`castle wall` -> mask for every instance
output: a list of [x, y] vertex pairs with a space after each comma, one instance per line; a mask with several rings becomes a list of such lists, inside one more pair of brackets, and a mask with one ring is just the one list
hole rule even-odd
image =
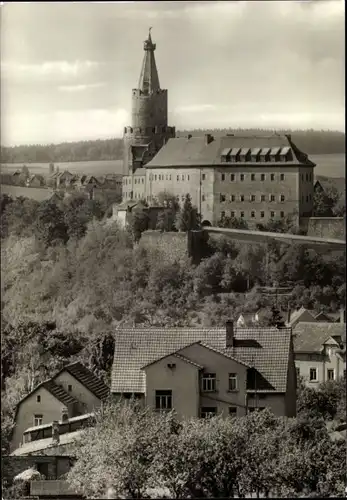
[[300, 218], [300, 226], [305, 232], [308, 236], [314, 236], [326, 238], [345, 239], [346, 235], [345, 226], [345, 217], [310, 217], [308, 218]]

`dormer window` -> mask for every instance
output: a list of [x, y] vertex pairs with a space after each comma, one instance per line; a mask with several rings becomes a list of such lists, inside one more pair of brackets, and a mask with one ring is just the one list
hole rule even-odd
[[245, 162], [249, 161], [250, 153], [250, 149], [248, 148], [242, 148], [239, 154], [240, 156], [240, 160], [241, 162]]
[[279, 160], [279, 158], [280, 148], [278, 147], [274, 148], [271, 148], [270, 153], [270, 160], [271, 162], [275, 162]]
[[221, 153], [221, 162], [229, 162], [230, 160], [230, 158], [231, 148], [225, 148]]
[[269, 157], [270, 149], [271, 148], [262, 148], [260, 152], [260, 161], [263, 162], [267, 162]]
[[251, 161], [254, 162], [260, 161], [259, 160], [259, 154], [261, 150], [261, 148], [255, 148], [251, 149], [251, 154], [250, 152], [251, 157]]
[[241, 148], [233, 148], [230, 153], [230, 161], [233, 162], [237, 162], [239, 159], [239, 155]]
[[283, 147], [285, 148], [281, 148], [281, 150], [279, 154], [280, 158], [281, 159], [279, 160], [284, 162], [289, 160], [290, 158], [291, 160], [290, 149], [292, 148], [288, 147]]

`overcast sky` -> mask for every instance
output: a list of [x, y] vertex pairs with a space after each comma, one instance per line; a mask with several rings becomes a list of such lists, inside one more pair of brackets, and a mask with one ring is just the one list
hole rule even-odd
[[1, 35], [1, 142], [5, 145], [24, 143], [44, 143], [98, 138], [121, 137], [124, 125], [130, 125], [130, 107], [131, 89], [137, 85], [143, 56], [143, 43], [151, 25], [153, 41], [157, 44], [156, 57], [161, 87], [169, 89], [169, 122], [178, 128], [211, 127], [226, 127], [317, 128], [344, 130], [344, 0], [317, 0], [302, 2], [281, 1], [225, 2], [57, 3], [9, 3], [2, 7]]

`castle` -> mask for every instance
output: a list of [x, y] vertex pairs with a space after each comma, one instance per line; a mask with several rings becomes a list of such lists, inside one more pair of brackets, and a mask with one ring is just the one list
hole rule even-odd
[[175, 196], [181, 203], [187, 193], [191, 194], [192, 202], [198, 209], [205, 223], [214, 225], [223, 216], [242, 218], [249, 223], [266, 223], [273, 219], [283, 218], [296, 213], [299, 222], [299, 217], [311, 217], [313, 209], [314, 179], [313, 173], [315, 165], [293, 142], [290, 135], [273, 134], [268, 136], [261, 135], [229, 134], [223, 137], [214, 137], [210, 134], [200, 137], [175, 137], [175, 128], [167, 126], [167, 91], [160, 88], [158, 73], [154, 56], [155, 46], [150, 33], [144, 44], [145, 53], [138, 88], [132, 90], [132, 127], [125, 127], [124, 136], [123, 202], [145, 200], [150, 205], [156, 203], [158, 194], [165, 191]]

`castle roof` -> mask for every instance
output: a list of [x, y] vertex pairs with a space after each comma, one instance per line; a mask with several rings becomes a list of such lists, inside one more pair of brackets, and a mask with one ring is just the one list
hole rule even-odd
[[268, 165], [270, 163], [262, 161], [264, 155], [276, 156], [287, 155], [287, 159], [284, 165], [298, 165], [315, 166], [315, 164], [308, 159], [306, 154], [300, 151], [297, 147], [291, 140], [289, 136], [276, 134], [268, 136], [262, 135], [257, 136], [253, 135], [239, 135], [237, 134], [218, 137], [213, 138], [211, 135], [208, 139], [207, 136], [170, 138], [151, 161], [147, 163], [146, 168], [205, 166], [229, 166], [234, 164], [227, 160], [222, 161], [222, 156], [229, 155], [230, 157], [238, 155], [242, 151], [249, 150], [251, 154], [245, 158], [241, 157], [237, 159], [237, 164], [244, 164], [258, 166]]
[[212, 349], [217, 350], [242, 362], [255, 368], [265, 382], [264, 391], [277, 392], [286, 392], [288, 365], [291, 341], [291, 328], [278, 329], [274, 328], [234, 328], [235, 347], [226, 347], [226, 328], [125, 328], [117, 330], [115, 341], [114, 359], [112, 371], [111, 393], [126, 392], [141, 393], [145, 391], [145, 373], [141, 368], [153, 362], [174, 352], [180, 355], [179, 351], [196, 342], [200, 342]]
[[142, 65], [138, 87], [143, 93], [148, 94], [160, 90], [159, 78], [156, 65], [154, 53], [156, 46], [152, 41], [151, 37], [150, 28], [149, 33], [147, 40], [144, 43], [144, 47], [145, 53]]

